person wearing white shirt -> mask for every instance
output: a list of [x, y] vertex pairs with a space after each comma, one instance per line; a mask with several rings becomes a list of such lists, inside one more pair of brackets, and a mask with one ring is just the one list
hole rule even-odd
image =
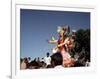
[[46, 66], [51, 65], [51, 58], [49, 53], [48, 52], [46, 57], [44, 57], [44, 61], [46, 64]]

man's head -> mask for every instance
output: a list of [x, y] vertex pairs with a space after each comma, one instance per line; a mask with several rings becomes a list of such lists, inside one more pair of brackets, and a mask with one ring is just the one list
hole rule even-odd
[[53, 66], [62, 65], [63, 61], [63, 57], [62, 56], [59, 52], [54, 54], [51, 56], [51, 63]]
[[48, 51], [46, 55], [47, 55], [47, 56], [48, 58], [50, 54], [49, 53]]

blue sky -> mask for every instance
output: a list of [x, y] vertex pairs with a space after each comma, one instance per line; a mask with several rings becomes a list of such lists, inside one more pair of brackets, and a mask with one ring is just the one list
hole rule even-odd
[[81, 29], [85, 29], [90, 28], [90, 13], [86, 12], [75, 12], [55, 11], [39, 10], [25, 9], [21, 9], [20, 14], [21, 18], [20, 16], [20, 22], [21, 20], [20, 25], [20, 54], [22, 58], [25, 57], [31, 57], [32, 59], [39, 57], [41, 58], [46, 56], [46, 53], [49, 52], [51, 53], [51, 49], [55, 46], [51, 44], [50, 43], [49, 45], [47, 41], [45, 41], [51, 38], [51, 36], [54, 36], [56, 39], [58, 35], [57, 34], [57, 27], [61, 25], [69, 25], [72, 30], [74, 29], [76, 30]]

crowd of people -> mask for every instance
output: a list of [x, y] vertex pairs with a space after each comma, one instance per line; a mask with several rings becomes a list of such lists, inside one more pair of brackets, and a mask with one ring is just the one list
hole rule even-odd
[[61, 26], [59, 27], [58, 27], [57, 31], [58, 35], [58, 39], [56, 39], [53, 37], [49, 40], [48, 41], [49, 44], [55, 44], [55, 46], [52, 50], [52, 55], [50, 55], [50, 53], [45, 54], [47, 55], [47, 56], [43, 58], [39, 59], [39, 56], [36, 60], [36, 57], [34, 60], [30, 61], [30, 58], [25, 58], [21, 59], [21, 61], [20, 68], [23, 69], [34, 69], [49, 68], [62, 68], [73, 67], [88, 66], [89, 66], [89, 61], [87, 60], [85, 60], [85, 56], [82, 54], [84, 54], [84, 50], [80, 52], [83, 52], [80, 54], [76, 53], [72, 58], [71, 53], [71, 51], [74, 49], [75, 45], [75, 37], [76, 39], [75, 34], [75, 30], [71, 32], [73, 33], [70, 32], [70, 27], [68, 26]]
[[[26, 58], [26, 57], [22, 59], [21, 59], [21, 64], [20, 64], [20, 67], [21, 69], [44, 69], [44, 68], [57, 68], [57, 67], [60, 67], [63, 68], [62, 63], [63, 61], [62, 55], [58, 52], [50, 56], [49, 53], [47, 53], [47, 56], [41, 59], [39, 59], [37, 58], [37, 61], [36, 58], [34, 60], [31, 61], [29, 60], [29, 58]], [[30, 61], [30, 62], [29, 61]]]

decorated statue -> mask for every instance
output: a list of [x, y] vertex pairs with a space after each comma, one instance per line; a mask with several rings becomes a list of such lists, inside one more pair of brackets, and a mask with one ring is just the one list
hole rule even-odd
[[59, 39], [56, 40], [53, 36], [52, 39], [48, 41], [48, 42], [52, 44], [56, 44], [56, 46], [57, 47], [53, 48], [53, 53], [55, 53], [60, 52], [63, 58], [63, 66], [65, 67], [69, 67], [74, 65], [74, 60], [69, 53], [70, 49], [72, 49], [74, 46], [74, 41], [70, 36], [69, 38], [70, 28], [69, 26], [59, 26], [57, 30], [57, 32], [59, 35]]

